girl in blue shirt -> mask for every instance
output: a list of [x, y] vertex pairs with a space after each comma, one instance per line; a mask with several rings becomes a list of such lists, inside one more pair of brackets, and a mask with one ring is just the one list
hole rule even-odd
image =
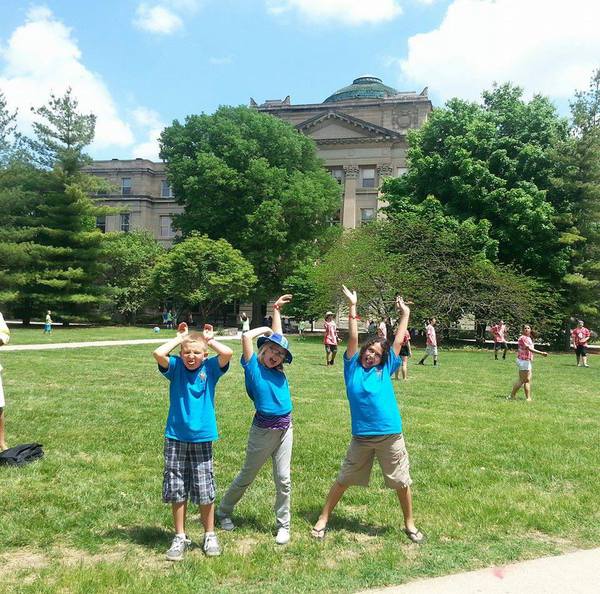
[[[291, 417], [292, 405], [289, 387], [283, 368], [284, 363], [291, 363], [292, 359], [287, 339], [282, 335], [282, 330], [280, 309], [293, 298], [288, 294], [280, 297], [274, 305], [272, 328], [266, 326], [254, 329], [242, 334], [243, 353], [241, 363], [245, 373], [245, 386], [248, 395], [253, 402], [256, 412], [250, 429], [244, 466], [233, 481], [223, 498], [216, 513], [223, 530], [234, 530], [234, 525], [231, 517], [234, 508], [270, 456], [272, 460], [273, 473], [276, 489], [275, 509], [277, 529], [276, 544], [286, 544], [290, 538], [290, 502], [291, 486], [290, 471], [293, 435]], [[257, 337], [258, 354], [254, 353], [253, 339]]]
[[344, 356], [344, 376], [350, 408], [352, 427], [352, 440], [337, 478], [330, 490], [319, 518], [311, 532], [312, 537], [319, 539], [324, 538], [330, 515], [346, 490], [351, 485], [368, 486], [374, 457], [376, 456], [383, 472], [386, 485], [396, 491], [404, 517], [404, 532], [412, 542], [419, 544], [425, 541], [425, 535], [416, 528], [413, 517], [408, 455], [406, 450], [402, 433], [402, 422], [390, 377], [401, 364], [402, 360], [399, 355], [411, 311], [400, 297], [395, 300], [400, 319], [392, 344], [381, 337], [372, 337], [358, 350], [357, 308], [357, 294], [343, 286], [343, 291], [349, 303], [349, 337], [347, 350]]

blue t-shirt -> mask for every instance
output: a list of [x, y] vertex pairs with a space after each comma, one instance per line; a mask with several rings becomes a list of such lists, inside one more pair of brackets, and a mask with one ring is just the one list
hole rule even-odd
[[217, 356], [206, 359], [198, 369], [191, 371], [187, 369], [179, 356], [169, 356], [169, 366], [166, 370], [159, 365], [159, 370], [170, 382], [170, 406], [165, 431], [165, 437], [179, 441], [192, 442], [206, 442], [218, 439], [214, 402], [216, 384], [220, 378], [229, 368], [229, 363], [224, 368], [220, 368]]
[[344, 352], [344, 376], [351, 414], [352, 434], [356, 436], [388, 435], [402, 432], [402, 422], [400, 412], [396, 401], [392, 383], [391, 376], [401, 364], [402, 358], [397, 355], [390, 349], [385, 365], [375, 366], [369, 369], [364, 369], [360, 362], [360, 352], [355, 353], [349, 360]]
[[242, 355], [241, 364], [245, 372], [245, 385], [248, 396], [253, 400], [256, 410], [264, 415], [277, 416], [289, 414], [292, 410], [291, 396], [287, 379], [284, 373], [276, 369], [271, 369], [259, 363], [257, 356], [254, 352], [247, 363]]

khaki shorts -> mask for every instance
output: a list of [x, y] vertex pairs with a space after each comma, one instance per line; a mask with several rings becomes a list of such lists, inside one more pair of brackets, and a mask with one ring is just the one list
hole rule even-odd
[[384, 477], [386, 486], [393, 489], [408, 487], [412, 482], [409, 472], [409, 459], [402, 433], [389, 435], [365, 437], [353, 436], [344, 461], [336, 481], [345, 486], [357, 485], [362, 486], [368, 486], [374, 459], [376, 455]]
[[426, 351], [427, 355], [436, 356], [438, 356], [438, 350], [437, 346], [427, 345], [426, 347]]

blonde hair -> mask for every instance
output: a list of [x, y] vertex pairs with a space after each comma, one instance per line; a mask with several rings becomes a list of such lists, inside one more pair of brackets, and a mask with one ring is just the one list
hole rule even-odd
[[196, 332], [192, 332], [187, 335], [181, 342], [181, 349], [182, 351], [188, 347], [192, 344], [197, 343], [202, 345], [202, 349], [205, 351], [209, 348], [206, 340], [203, 334]]

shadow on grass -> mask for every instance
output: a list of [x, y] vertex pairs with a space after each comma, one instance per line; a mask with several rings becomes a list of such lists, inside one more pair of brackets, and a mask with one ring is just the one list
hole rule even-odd
[[[375, 526], [361, 521], [355, 518], [344, 517], [344, 514], [334, 514], [330, 519], [327, 525], [327, 531], [343, 530], [349, 533], [354, 533], [373, 537], [386, 535], [393, 530], [393, 526]], [[298, 514], [303, 517], [311, 527], [315, 524], [319, 516], [320, 511], [313, 512], [305, 511]]]
[[104, 536], [108, 538], [115, 538], [120, 540], [132, 542], [139, 545], [142, 545], [150, 549], [158, 551], [164, 551], [170, 544], [173, 537], [173, 531], [157, 526], [131, 526], [112, 529], [105, 532]]

